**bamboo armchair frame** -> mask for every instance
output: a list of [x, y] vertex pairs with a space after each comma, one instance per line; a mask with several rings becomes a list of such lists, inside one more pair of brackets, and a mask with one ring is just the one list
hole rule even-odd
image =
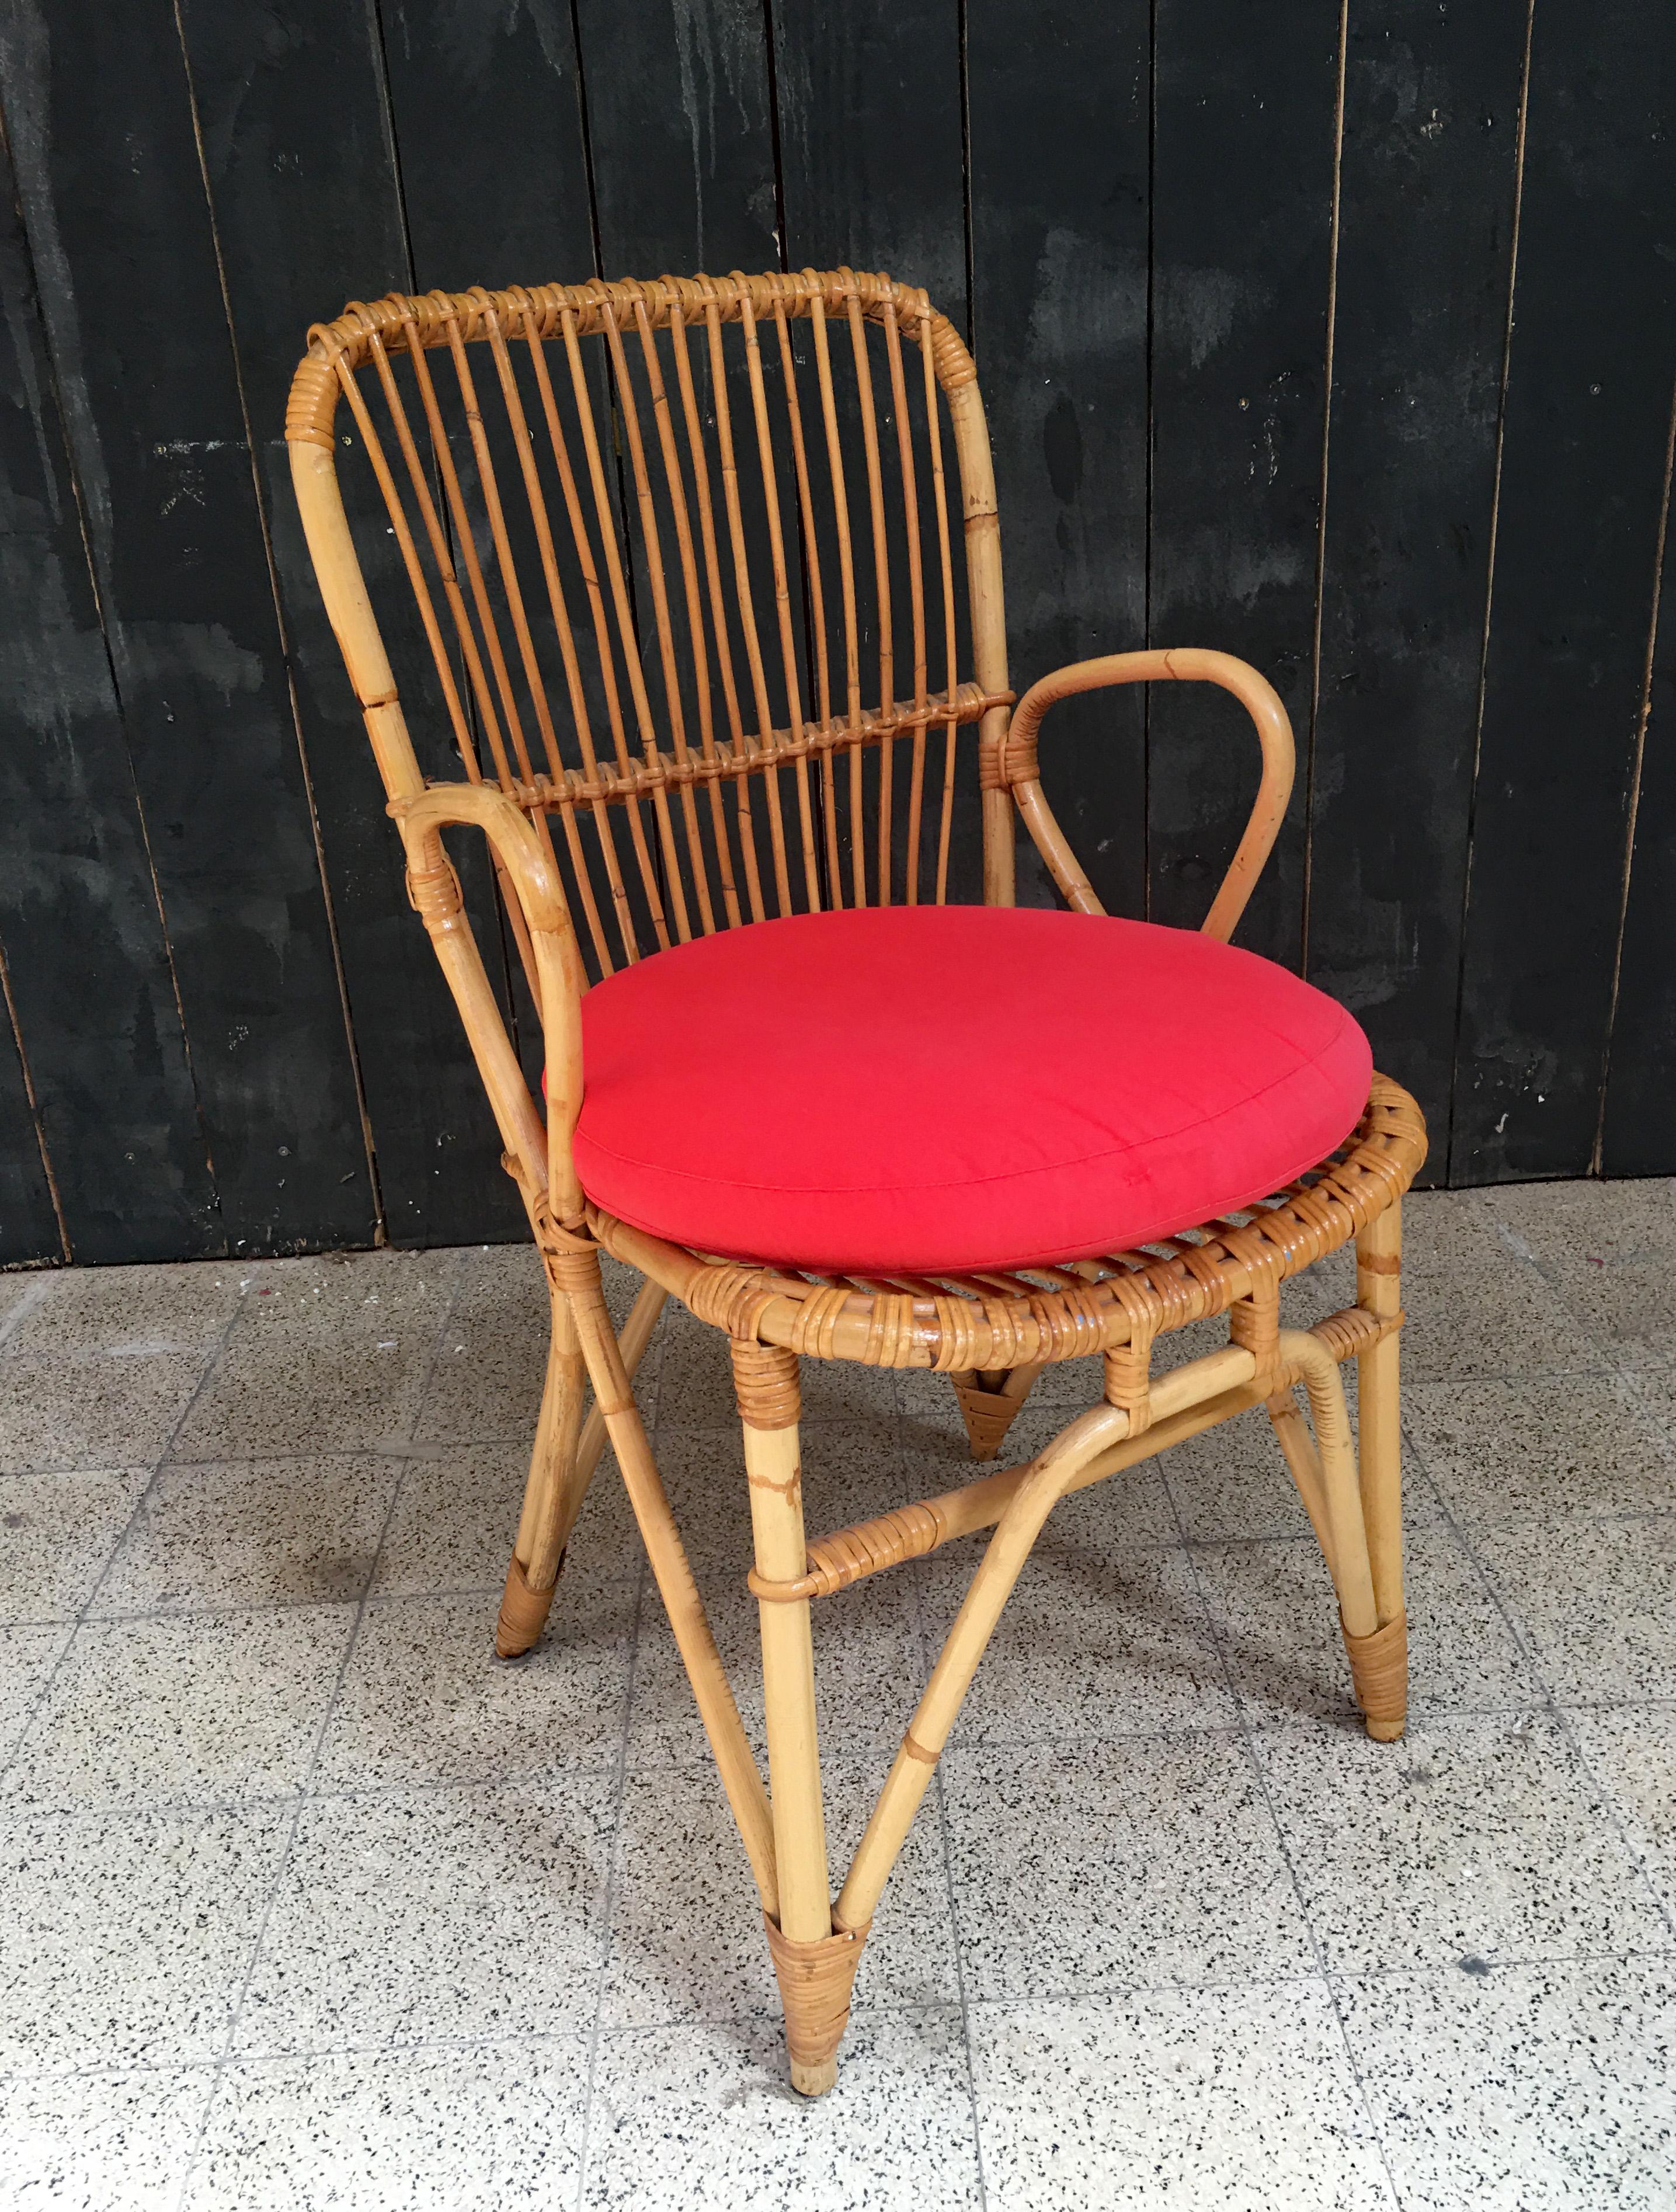
[[[831, 2085], [856, 1966], [880, 1895], [1001, 1610], [1054, 1504], [1245, 1410], [1265, 1405], [1334, 1583], [1353, 1682], [1370, 1735], [1399, 1736], [1406, 1705], [1398, 1411], [1401, 1199], [1425, 1153], [1421, 1115], [1397, 1085], [1376, 1078], [1363, 1121], [1331, 1159], [1260, 1206], [1135, 1251], [1061, 1267], [880, 1280], [751, 1265], [660, 1242], [590, 1204], [571, 1158], [583, 1086], [581, 999], [593, 975], [714, 929], [805, 908], [950, 896], [962, 733], [975, 730], [984, 902], [1011, 904], [1017, 817], [1071, 907], [1102, 911], [1042, 791], [1037, 738], [1048, 708], [1070, 694], [1132, 682], [1209, 681], [1246, 707], [1262, 751], [1254, 812], [1203, 927], [1226, 940], [1272, 845], [1292, 786], [1292, 736], [1280, 702], [1255, 670], [1212, 651], [1131, 652], [1059, 670], [1014, 702], [1007, 684], [998, 504], [973, 360], [926, 295], [883, 276], [842, 270], [390, 297], [312, 330], [287, 412], [296, 492], [316, 572], [406, 853], [408, 889], [457, 1002], [549, 1278], [552, 1328], [545, 1392], [496, 1638], [503, 1656], [527, 1650], [543, 1628], [573, 1523], [610, 1437], [757, 1887], [785, 2007], [792, 2081], [810, 2095]], [[799, 1361], [833, 1358], [948, 1375], [978, 1459], [993, 1458], [1042, 1365], [1100, 1355], [1095, 1402], [1033, 1461], [811, 1540], [805, 1533], [798, 1446]], [[632, 1376], [669, 1294], [728, 1337], [750, 1485], [766, 1699], [768, 1787], [754, 1759], [633, 1397]], [[829, 1879], [815, 1722], [811, 1605], [868, 1576], [985, 1528], [991, 1535], [836, 1899]], [[340, 449], [360, 447], [384, 503], [362, 518], [361, 544], [392, 540], [434, 678], [424, 724], [450, 735], [465, 780], [422, 771], [338, 477]], [[527, 1079], [442, 839], [458, 827], [482, 831], [543, 1038], [545, 1116]], [[1281, 1327], [1281, 1283], [1353, 1240], [1357, 1302], [1303, 1330]], [[1225, 1313], [1226, 1345], [1155, 1377], [1150, 1355], [1159, 1334]], [[646, 1278], [620, 1337], [605, 1311], [602, 1250]], [[1339, 1368], [1359, 1364], [1359, 1434], [1353, 1438]]]

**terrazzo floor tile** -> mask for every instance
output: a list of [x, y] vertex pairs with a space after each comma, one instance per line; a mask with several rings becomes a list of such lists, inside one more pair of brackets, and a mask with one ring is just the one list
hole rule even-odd
[[94, 1472], [0, 1476], [0, 1620], [35, 1623], [73, 1619], [84, 1607], [118, 1546], [149, 1477], [143, 1469], [130, 1468]]
[[[856, 1752], [898, 1742], [916, 1703], [924, 1676], [916, 1568], [908, 1564], [823, 1601], [812, 1614], [817, 1722], [823, 1749]], [[693, 1764], [708, 1757], [707, 1743], [662, 1603], [648, 1578], [640, 1632], [629, 1727], [628, 1759], [636, 1767]], [[730, 1577], [700, 1580], [714, 1634], [751, 1744], [765, 1757], [759, 1611], [744, 1583], [747, 1553]]]
[[[410, 1458], [380, 1549], [370, 1589], [376, 1598], [467, 1590], [499, 1594], [504, 1584], [529, 1469], [531, 1439], [465, 1445], [420, 1443]], [[565, 1584], [580, 1577], [600, 1583], [637, 1573], [644, 1553], [614, 1456], [607, 1448], [596, 1469], [571, 1537], [563, 1572]]]
[[[1139, 1549], [1090, 1540], [1056, 1516], [1023, 1568], [994, 1632], [956, 1726], [959, 1743], [1064, 1741], [1233, 1726], [1237, 1717], [1190, 1558], [1181, 1547]], [[927, 1563], [924, 1611], [932, 1658], [955, 1619], [981, 1555], [977, 1545], [962, 1545]]]
[[100, 1618], [144, 1612], [327, 1602], [359, 1598], [367, 1586], [403, 1467], [398, 1460], [359, 1453], [319, 1454], [162, 1468], [150, 1484], [97, 1595], [94, 1611]]
[[15, 1817], [0, 1823], [0, 2074], [191, 2063], [219, 2056], [239, 1989], [253, 1952], [293, 1820], [290, 1808], [254, 1808], [233, 1811]]
[[1091, 1743], [1072, 1758], [1061, 1750], [949, 1749], [940, 1766], [948, 1814], [950, 1862], [969, 1996], [1011, 2000], [1133, 1985], [1296, 1975], [1314, 1971], [1314, 1960], [1290, 1872], [1255, 1769], [1240, 1741], [1221, 1734], [1175, 1739]]
[[1676, 1705], [1644, 1705], [1611, 1710], [1573, 1710], [1564, 1716], [1587, 1766], [1608, 1795], [1624, 1827], [1631, 1850], [1641, 1859], [1676, 1929]]
[[[1312, 1535], [1299, 1542], [1210, 1545], [1195, 1547], [1193, 1555], [1235, 1689], [1255, 1725], [1284, 1723], [1307, 1712], [1353, 1717], [1357, 1708], [1331, 1579]], [[1450, 1710], [1523, 1710], [1542, 1702], [1542, 1692], [1485, 1577], [1446, 1522], [1410, 1528], [1406, 1540], [1405, 1589], [1408, 1618], [1411, 1711], [1414, 1715]]]
[[529, 2212], [568, 2212], [575, 2201], [588, 2073], [587, 2042], [579, 2035], [541, 2036], [520, 2043], [252, 2062], [224, 2069], [181, 2212], [294, 2212], [301, 2203], [344, 2212], [489, 2212], [489, 2208], [529, 2208]]
[[1179, 1517], [1182, 1534], [1191, 1542], [1311, 1537], [1310, 1526], [1266, 1413], [1259, 1407], [1178, 1446], [1164, 1455], [1163, 1478]]
[[1613, 1375], [1560, 1376], [1532, 1375], [1512, 1380], [1409, 1386], [1405, 1395], [1405, 1421], [1421, 1460], [1450, 1510], [1466, 1526], [1494, 1526], [1526, 1518], [1541, 1520], [1676, 1510], [1676, 1449], [1629, 1379]]
[[[654, 1441], [654, 1454], [694, 1571], [701, 1577], [717, 1572], [743, 1579], [754, 1557], [748, 1486], [744, 1473], [742, 1436], [737, 1421], [730, 1431], [681, 1428], [662, 1419]], [[810, 1539], [900, 1504], [915, 1492], [903, 1471], [894, 1422], [859, 1416], [845, 1424], [817, 1424], [799, 1432], [801, 1486], [806, 1534]]]
[[1116, 2212], [1121, 2208], [1218, 2208], [1218, 2212], [1253, 2212], [1283, 2205], [1293, 2212], [1396, 2212], [1396, 2205], [1325, 1984], [1313, 1979], [1247, 1989], [1186, 1989], [1120, 1994], [1071, 2002], [975, 2007], [972, 2017], [975, 2077], [987, 2205], [997, 2212]]
[[1349, 1725], [1306, 1724], [1254, 1739], [1303, 1896], [1328, 1969], [1349, 1973], [1451, 1966], [1464, 1958], [1491, 1962], [1624, 1953], [1665, 1945], [1669, 1935], [1652, 1892], [1623, 1842], [1606, 1802], [1552, 1717], [1542, 1714], [1423, 1720], [1398, 1745], [1378, 1745]]
[[204, 1375], [206, 1355], [197, 1353], [71, 1358], [46, 1354], [0, 1356], [0, 1474], [46, 1469], [94, 1468], [156, 1461], [174, 1433]]
[[39, 2077], [0, 2083], [0, 2203], [9, 2212], [173, 2212], [214, 2087], [210, 2069]]
[[246, 1298], [214, 1368], [170, 1447], [174, 1460], [201, 1462], [308, 1449], [362, 1450], [410, 1433], [458, 1273], [457, 1257], [435, 1253], [384, 1252], [341, 1260], [268, 1262], [260, 1287]]
[[1514, 1186], [1483, 1194], [1497, 1218], [1524, 1245], [1613, 1364], [1657, 1364], [1676, 1360], [1676, 1285], [1670, 1265], [1676, 1250], [1676, 1187], [1668, 1178], [1605, 1182], [1594, 1181]]
[[615, 1765], [625, 1719], [637, 1586], [630, 1580], [593, 1590], [564, 1581], [565, 1611], [535, 1649], [513, 1664], [495, 1656], [495, 1605], [479, 1593], [372, 1602], [367, 1610], [324, 1738], [312, 1788], [319, 1793], [502, 1778], [557, 1770], [601, 1769]]
[[859, 2017], [847, 2039], [836, 2088], [811, 2104], [787, 2085], [779, 2027], [768, 2020], [730, 2026], [686, 2025], [618, 2032], [599, 2039], [582, 2203], [600, 2212], [677, 2204], [697, 2212], [845, 2212], [912, 2205], [917, 2212], [950, 2212], [981, 2203], [966, 2060], [958, 2013], [935, 2012]]
[[122, 1358], [210, 1353], [263, 1270], [214, 1261], [193, 1265], [146, 1264], [71, 1268], [39, 1279], [40, 1292], [3, 1334], [10, 1355], [46, 1354], [74, 1361], [93, 1355]]
[[1485, 1192], [1414, 1194], [1405, 1202], [1403, 1300], [1407, 1318], [1401, 1335], [1405, 1382], [1421, 1382], [1533, 1372], [1570, 1372], [1607, 1366], [1609, 1356], [1566, 1301], [1506, 1234]]
[[603, 1955], [604, 1889], [615, 1812], [614, 1777], [578, 1774], [529, 1784], [318, 1801], [303, 1806], [237, 2027], [233, 2049], [240, 2057], [301, 2054], [324, 2047], [371, 2048], [439, 2039], [487, 2039], [584, 2027], [592, 2018]]
[[0, 1765], [5, 1761], [20, 1740], [72, 1631], [66, 1623], [39, 1626], [0, 1629]]
[[[778, 2019], [780, 2006], [757, 1899], [725, 1796], [712, 1766], [630, 1775], [626, 1790], [603, 2021], [610, 2028], [688, 2019], [727, 2020], [759, 2013]], [[855, 1983], [854, 2013], [957, 2003], [959, 1992], [941, 1827], [930, 1802], [918, 1816], [876, 1914]], [[823, 1794], [831, 1885], [835, 1896], [889, 1767], [884, 1754], [860, 1765], [833, 1754], [823, 1762]]]
[[1662, 1437], [1676, 1442], [1676, 1368], [1663, 1366], [1647, 1366], [1626, 1370], [1627, 1376], [1640, 1402], [1656, 1424]]
[[[470, 1248], [460, 1254], [460, 1281], [423, 1401], [419, 1431], [435, 1443], [533, 1439], [544, 1383], [551, 1326], [550, 1294], [534, 1245]], [[607, 1302], [619, 1327], [638, 1279], [610, 1261], [606, 1263]], [[650, 1346], [640, 1379], [642, 1397], [658, 1371], [660, 1336]]]
[[191, 1615], [84, 1624], [76, 1632], [0, 1790], [4, 1802], [87, 1811], [125, 1806], [224, 1803], [294, 1795], [303, 1784], [354, 1630], [355, 1607], [337, 1606], [217, 1615]]
[[1532, 1650], [1537, 1669], [1558, 1700], [1567, 1705], [1676, 1698], [1676, 1515], [1651, 1519], [1524, 1526], [1477, 1532], [1473, 1542], [1519, 1632]]
[[1676, 2198], [1676, 1961], [1654, 1960], [1501, 1966], [1482, 1974], [1388, 1977], [1343, 1985], [1339, 1994], [1347, 2033], [1404, 2205], [1418, 2212], [1573, 2212], [1610, 2206], [1617, 2212], [1666, 2212]]

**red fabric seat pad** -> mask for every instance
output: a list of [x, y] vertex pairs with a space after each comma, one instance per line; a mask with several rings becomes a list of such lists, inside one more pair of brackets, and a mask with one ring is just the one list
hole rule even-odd
[[1210, 1219], [1278, 1189], [1327, 1155], [1354, 1127], [1369, 1093], [1370, 1052], [1358, 1024], [1333, 1000], [1278, 965], [1193, 932], [1060, 911], [964, 907], [891, 907], [798, 916], [737, 927], [653, 956], [601, 981], [583, 1000], [585, 1097], [575, 1135], [576, 1169], [589, 1199], [627, 1224], [707, 1254], [866, 1276], [1014, 1267], [1108, 1254]]

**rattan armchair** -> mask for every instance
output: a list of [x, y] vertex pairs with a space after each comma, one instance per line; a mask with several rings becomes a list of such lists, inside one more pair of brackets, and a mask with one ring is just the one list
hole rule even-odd
[[[1307, 986], [1227, 945], [1287, 807], [1293, 747], [1284, 710], [1259, 673], [1213, 651], [1131, 652], [1060, 670], [1013, 702], [1005, 658], [999, 520], [985, 421], [971, 356], [921, 290], [846, 270], [389, 297], [312, 330], [287, 414], [297, 494], [317, 574], [405, 849], [408, 890], [457, 1001], [550, 1284], [551, 1347], [537, 1436], [497, 1632], [507, 1656], [541, 1634], [577, 1510], [609, 1436], [756, 1882], [784, 2004], [792, 2082], [809, 2095], [829, 2087], [871, 1916], [1003, 1607], [1055, 1502], [1252, 1407], [1266, 1407], [1332, 1573], [1355, 1692], [1373, 1736], [1400, 1735], [1406, 1693], [1399, 1462], [1400, 1202], [1425, 1151], [1418, 1109], [1368, 1067], [1355, 1026]], [[1187, 679], [1224, 686], [1249, 711], [1262, 751], [1254, 811], [1199, 935], [1108, 920], [1056, 822], [1038, 771], [1038, 731], [1055, 700], [1099, 686]], [[1087, 1359], [1090, 1406], [1032, 1461], [817, 1539], [806, 1537], [799, 1464], [799, 1361], [813, 1357], [946, 1374], [979, 1459], [993, 1458], [1044, 1364]], [[667, 1294], [726, 1335], [744, 1431], [764, 1674], [769, 1786], [756, 1767], [633, 1397], [632, 1376]], [[815, 1722], [811, 1608], [864, 1577], [979, 1531], [993, 1531], [836, 1899], [829, 1879]], [[545, 1109], [527, 1079], [442, 838], [457, 825], [483, 832], [544, 1045]], [[1357, 1302], [1305, 1329], [1281, 1326], [1282, 1282], [1354, 1239]], [[1019, 816], [1069, 911], [1014, 908], [1014, 836]], [[898, 1097], [894, 1066], [956, 1048], [964, 1096]], [[1154, 1374], [1158, 1335], [1225, 1313], [1222, 1348]], [[619, 1336], [606, 1312], [600, 1253], [641, 1270], [646, 1283]], [[1062, 1111], [1097, 1133], [1081, 1155], [1051, 1134]], [[1359, 1438], [1352, 1438], [1339, 1368], [1359, 1364]], [[877, 1026], [899, 1056], [853, 1076]], [[1049, 1026], [1026, 1051], [1013, 1025], [1041, 1002]], [[1329, 1039], [1272, 1065], [1278, 1031]], [[1241, 993], [1269, 993], [1278, 1014], [1242, 1019]], [[889, 1157], [845, 1179], [853, 1146]], [[384, 633], [407, 651], [400, 694]], [[1097, 1002], [1066, 995], [1086, 967]]]

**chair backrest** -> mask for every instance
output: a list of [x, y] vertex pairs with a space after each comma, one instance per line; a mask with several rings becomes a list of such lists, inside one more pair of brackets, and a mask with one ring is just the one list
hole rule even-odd
[[524, 807], [556, 855], [578, 943], [594, 973], [736, 922], [830, 907], [977, 896], [975, 817], [982, 817], [982, 897], [1011, 902], [1013, 810], [999, 772], [1008, 706], [998, 521], [987, 429], [970, 353], [925, 295], [881, 276], [841, 270], [392, 296], [315, 327], [293, 386], [286, 431], [306, 464], [315, 563], [391, 798], [412, 797], [445, 762], [445, 732], [471, 781], [493, 781]]

